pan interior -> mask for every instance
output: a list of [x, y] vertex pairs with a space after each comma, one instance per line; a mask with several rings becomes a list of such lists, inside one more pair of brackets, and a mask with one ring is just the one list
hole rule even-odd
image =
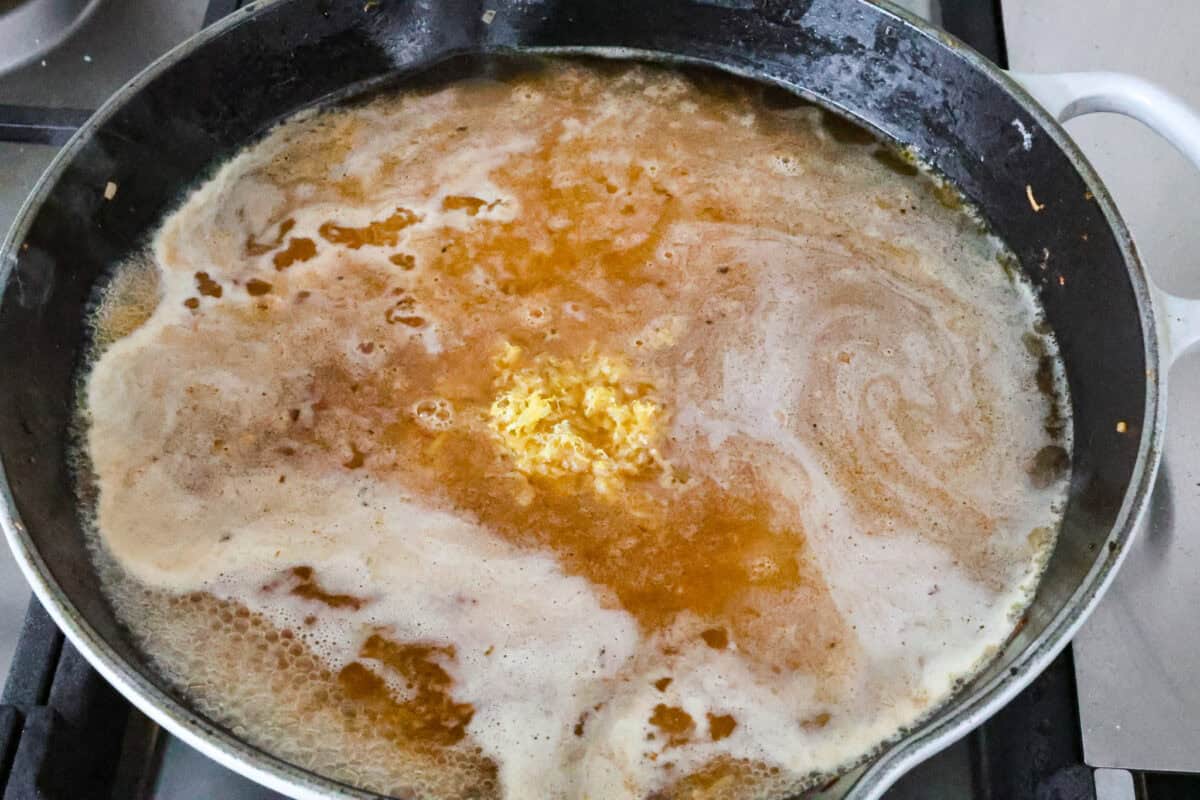
[[[279, 755], [378, 791], [405, 780], [430, 796], [451, 796], [457, 779], [515, 796], [608, 793], [611, 772], [649, 792], [740, 781], [744, 792], [788, 794], [860, 758], [928, 714], [1004, 642], [1035, 586], [1060, 516], [1071, 439], [1054, 342], [1011, 259], [953, 191], [859, 128], [787, 95], [697, 69], [688, 73], [625, 63], [483, 60], [455, 83], [375, 96], [285, 123], [193, 191], [140, 255], [104, 285], [95, 318], [98, 360], [84, 371], [85, 502], [98, 510], [97, 557], [115, 610], [159, 670], [206, 713]], [[557, 716], [531, 718], [528, 697], [560, 696]], [[434, 610], [449, 597], [460, 598], [451, 617]]]

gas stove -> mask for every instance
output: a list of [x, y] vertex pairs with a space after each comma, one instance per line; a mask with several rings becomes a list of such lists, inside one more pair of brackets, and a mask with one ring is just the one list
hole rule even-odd
[[[1034, 683], [983, 726], [906, 775], [886, 796], [890, 800], [981, 798], [985, 800], [1165, 800], [1200, 797], [1200, 685], [1190, 679], [1200, 664], [1200, 638], [1194, 610], [1200, 600], [1200, 548], [1186, 540], [1200, 509], [1200, 415], [1185, 419], [1183, 398], [1200, 392], [1200, 357], [1182, 360], [1171, 376], [1171, 432], [1150, 521], [1108, 596], [1072, 645]], [[206, 758], [161, 729], [117, 695], [64, 638], [28, 591], [6, 550], [0, 553], [0, 675], [9, 674], [0, 701], [0, 800], [102, 798], [222, 798], [263, 800], [280, 797]], [[0, 232], [6, 230], [44, 167], [91, 111], [149, 62], [199, 29], [242, 5], [242, 0], [100, 0], [97, 5], [77, 3], [65, 42], [0, 78]], [[1172, 3], [1132, 20], [1119, 3], [1072, 0], [907, 0], [900, 4], [933, 20], [999, 64], [1029, 71], [1124, 69], [1158, 81], [1200, 106], [1200, 69], [1195, 64], [1186, 32], [1200, 26], [1200, 5]], [[1173, 292], [1198, 294], [1200, 269], [1187, 273], [1200, 236], [1185, 214], [1200, 206], [1200, 177], [1167, 146], [1126, 120], [1089, 119], [1070, 126], [1123, 209], [1155, 278]], [[10, 4], [0, 0], [0, 32], [7, 22]]]

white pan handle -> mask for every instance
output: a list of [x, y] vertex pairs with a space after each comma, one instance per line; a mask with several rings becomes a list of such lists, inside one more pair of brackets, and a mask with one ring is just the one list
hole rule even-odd
[[[1052, 74], [1012, 73], [1014, 78], [1052, 115], [1060, 122], [1091, 113], [1118, 113], [1140, 121], [1168, 141], [1196, 166], [1200, 169], [1200, 115], [1179, 99], [1155, 84], [1132, 75], [1110, 72], [1077, 72]], [[1165, 323], [1166, 355], [1169, 363], [1200, 339], [1200, 300], [1181, 297], [1156, 290], [1156, 303]]]

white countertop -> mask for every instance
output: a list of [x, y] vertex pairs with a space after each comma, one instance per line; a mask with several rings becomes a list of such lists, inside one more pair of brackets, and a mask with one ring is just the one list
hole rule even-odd
[[[1200, 428], [1195, 400], [1200, 399], [1200, 351], [1197, 347], [1170, 372], [1168, 435], [1162, 476], [1153, 498], [1149, 522], [1104, 600], [1075, 640], [1075, 659], [1086, 762], [1094, 766], [1170, 771], [1200, 771], [1200, 630]], [[1126, 0], [1002, 0], [1010, 64], [1017, 71], [1123, 70], [1156, 81], [1200, 109], [1200, 68], [1197, 61], [1197, 34], [1200, 30], [1200, 4], [1194, 0], [1159, 0], [1137, 3]], [[1105, 115], [1077, 119], [1066, 126], [1097, 169], [1129, 225], [1153, 279], [1166, 291], [1200, 297], [1200, 172], [1153, 133], [1127, 118]]]

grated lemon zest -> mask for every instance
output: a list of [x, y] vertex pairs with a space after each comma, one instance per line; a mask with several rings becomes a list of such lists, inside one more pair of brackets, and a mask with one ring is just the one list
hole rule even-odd
[[665, 464], [656, 446], [664, 421], [664, 407], [650, 396], [653, 386], [632, 380], [626, 362], [590, 351], [578, 359], [561, 359], [547, 356], [525, 359], [522, 348], [508, 342], [493, 363], [498, 370], [497, 393], [490, 408], [489, 424], [522, 473], [557, 478], [573, 475], [590, 476], [596, 491], [605, 496], [618, 490], [626, 478], [661, 470]]

